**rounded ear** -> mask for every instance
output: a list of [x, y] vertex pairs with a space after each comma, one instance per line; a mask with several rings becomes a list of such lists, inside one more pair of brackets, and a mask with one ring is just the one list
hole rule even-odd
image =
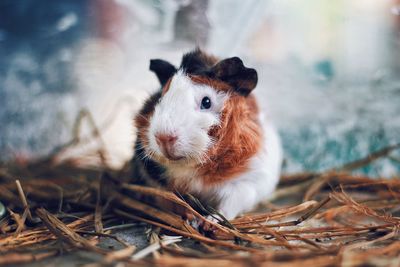
[[241, 59], [237, 57], [233, 57], [221, 61], [211, 68], [209, 74], [212, 78], [216, 78], [223, 81], [227, 83], [233, 87], [235, 91], [242, 95], [246, 96], [250, 94], [252, 90], [256, 87], [258, 80], [257, 73], [255, 69], [245, 67]]
[[150, 65], [149, 69], [155, 73], [162, 87], [163, 86], [164, 86], [169, 79], [170, 78], [175, 74], [177, 70], [174, 65], [164, 60], [158, 59], [153, 59], [151, 60], [150, 61]]

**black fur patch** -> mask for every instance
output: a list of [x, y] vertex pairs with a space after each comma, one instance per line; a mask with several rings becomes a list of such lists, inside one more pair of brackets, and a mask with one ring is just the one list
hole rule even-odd
[[138, 114], [144, 116], [145, 116], [153, 112], [157, 103], [160, 101], [162, 94], [161, 90], [157, 91], [157, 92], [150, 96], [150, 98], [146, 100], [146, 101], [141, 109]]
[[145, 152], [143, 148], [140, 140], [137, 140], [135, 144], [135, 155], [132, 160], [133, 168], [133, 176], [135, 184], [146, 185], [153, 185], [151, 186], [158, 185], [165, 186], [167, 185], [166, 181], [164, 177], [165, 169], [163, 166], [152, 160], [144, 157], [143, 156]]
[[169, 78], [170, 78], [175, 74], [177, 70], [174, 65], [164, 60], [158, 59], [154, 59], [150, 60], [150, 65], [149, 69], [155, 73], [162, 87], [165, 85]]
[[211, 68], [215, 65], [216, 61], [216, 59], [210, 56], [209, 56], [203, 52], [198, 48], [195, 49], [195, 50], [184, 55], [181, 62], [180, 69], [189, 74], [201, 75], [204, 74]]

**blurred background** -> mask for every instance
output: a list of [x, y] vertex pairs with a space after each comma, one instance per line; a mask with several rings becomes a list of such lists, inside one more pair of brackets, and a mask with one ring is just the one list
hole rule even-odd
[[[255, 92], [262, 107], [279, 129], [285, 149], [285, 171], [324, 170], [364, 156], [371, 152], [400, 141], [400, 0], [203, 0], [199, 1], [189, 0], [0, 0], [0, 161], [16, 160], [22, 162], [49, 154], [57, 147], [71, 140], [74, 121], [81, 109], [88, 109], [102, 133], [104, 144], [94, 140], [69, 150], [69, 156], [75, 154], [96, 161], [96, 146], [103, 145], [107, 151], [108, 165], [118, 168], [131, 156], [135, 133], [132, 123], [132, 118], [146, 98], [159, 87], [157, 79], [148, 69], [150, 58], [163, 58], [178, 65], [182, 54], [198, 45], [219, 57], [240, 56], [248, 66], [256, 68], [259, 74], [259, 84]], [[395, 154], [361, 170], [366, 174], [390, 177], [400, 170], [400, 154]], [[85, 123], [80, 134], [82, 138], [92, 131]]]

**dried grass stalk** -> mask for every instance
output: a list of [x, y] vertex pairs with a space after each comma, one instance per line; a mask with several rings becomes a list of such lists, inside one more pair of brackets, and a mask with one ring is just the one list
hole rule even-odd
[[[107, 154], [105, 148], [97, 151], [103, 163], [100, 169], [84, 169], [68, 164], [55, 166], [48, 163], [54, 161], [54, 157], [25, 168], [19, 167], [19, 175], [14, 175], [6, 169], [0, 167], [0, 200], [8, 206], [9, 215], [0, 221], [0, 265], [26, 263], [57, 255], [60, 248], [53, 243], [60, 242], [67, 251], [86, 251], [98, 256], [96, 264], [113, 264], [117, 262], [135, 266], [159, 265], [164, 266], [297, 266], [301, 265], [320, 266], [331, 266], [398, 265], [400, 254], [400, 179], [373, 179], [341, 172], [363, 166], [379, 158], [387, 156], [400, 145], [395, 145], [376, 152], [363, 159], [323, 173], [305, 173], [283, 177], [271, 208], [248, 213], [229, 222], [216, 223], [202, 215], [175, 193], [159, 189], [124, 183], [121, 172], [111, 172], [118, 180], [113, 186], [103, 188], [103, 170], [108, 169], [106, 165]], [[152, 232], [151, 245], [135, 254], [136, 248], [110, 233], [110, 229], [116, 230], [127, 226], [120, 223], [126, 219], [145, 223], [159, 229], [161, 233], [180, 236], [165, 240], [160, 237], [158, 232]], [[134, 196], [138, 194], [160, 199], [164, 202], [178, 206], [188, 213], [200, 224], [207, 225], [206, 230], [193, 227], [181, 214], [160, 206], [157, 202], [147, 204]], [[114, 238], [122, 247], [108, 250], [97, 246], [101, 238]], [[195, 250], [184, 242], [176, 243], [187, 238], [198, 242]], [[100, 133], [92, 120], [93, 135], [97, 139], [101, 139]], [[77, 132], [72, 146], [81, 141]], [[282, 206], [280, 201], [283, 197], [288, 204]], [[16, 176], [21, 177], [21, 181], [14, 182]], [[78, 124], [88, 114], [84, 113]], [[65, 146], [57, 152], [64, 151]]]

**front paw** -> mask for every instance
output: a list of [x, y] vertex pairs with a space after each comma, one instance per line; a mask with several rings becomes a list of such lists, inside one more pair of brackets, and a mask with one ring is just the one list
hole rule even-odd
[[220, 221], [217, 216], [219, 215], [209, 215], [205, 217], [200, 218], [195, 216], [192, 214], [188, 215], [185, 216], [186, 221], [195, 229], [201, 233], [208, 235], [208, 234], [212, 234], [217, 228], [216, 224], [220, 222]]
[[205, 232], [210, 232], [214, 233], [217, 229], [216, 223], [217, 224], [221, 222], [221, 221], [220, 217], [216, 214], [212, 215], [210, 215], [206, 216], [206, 220], [204, 220], [202, 226], [202, 230]]

